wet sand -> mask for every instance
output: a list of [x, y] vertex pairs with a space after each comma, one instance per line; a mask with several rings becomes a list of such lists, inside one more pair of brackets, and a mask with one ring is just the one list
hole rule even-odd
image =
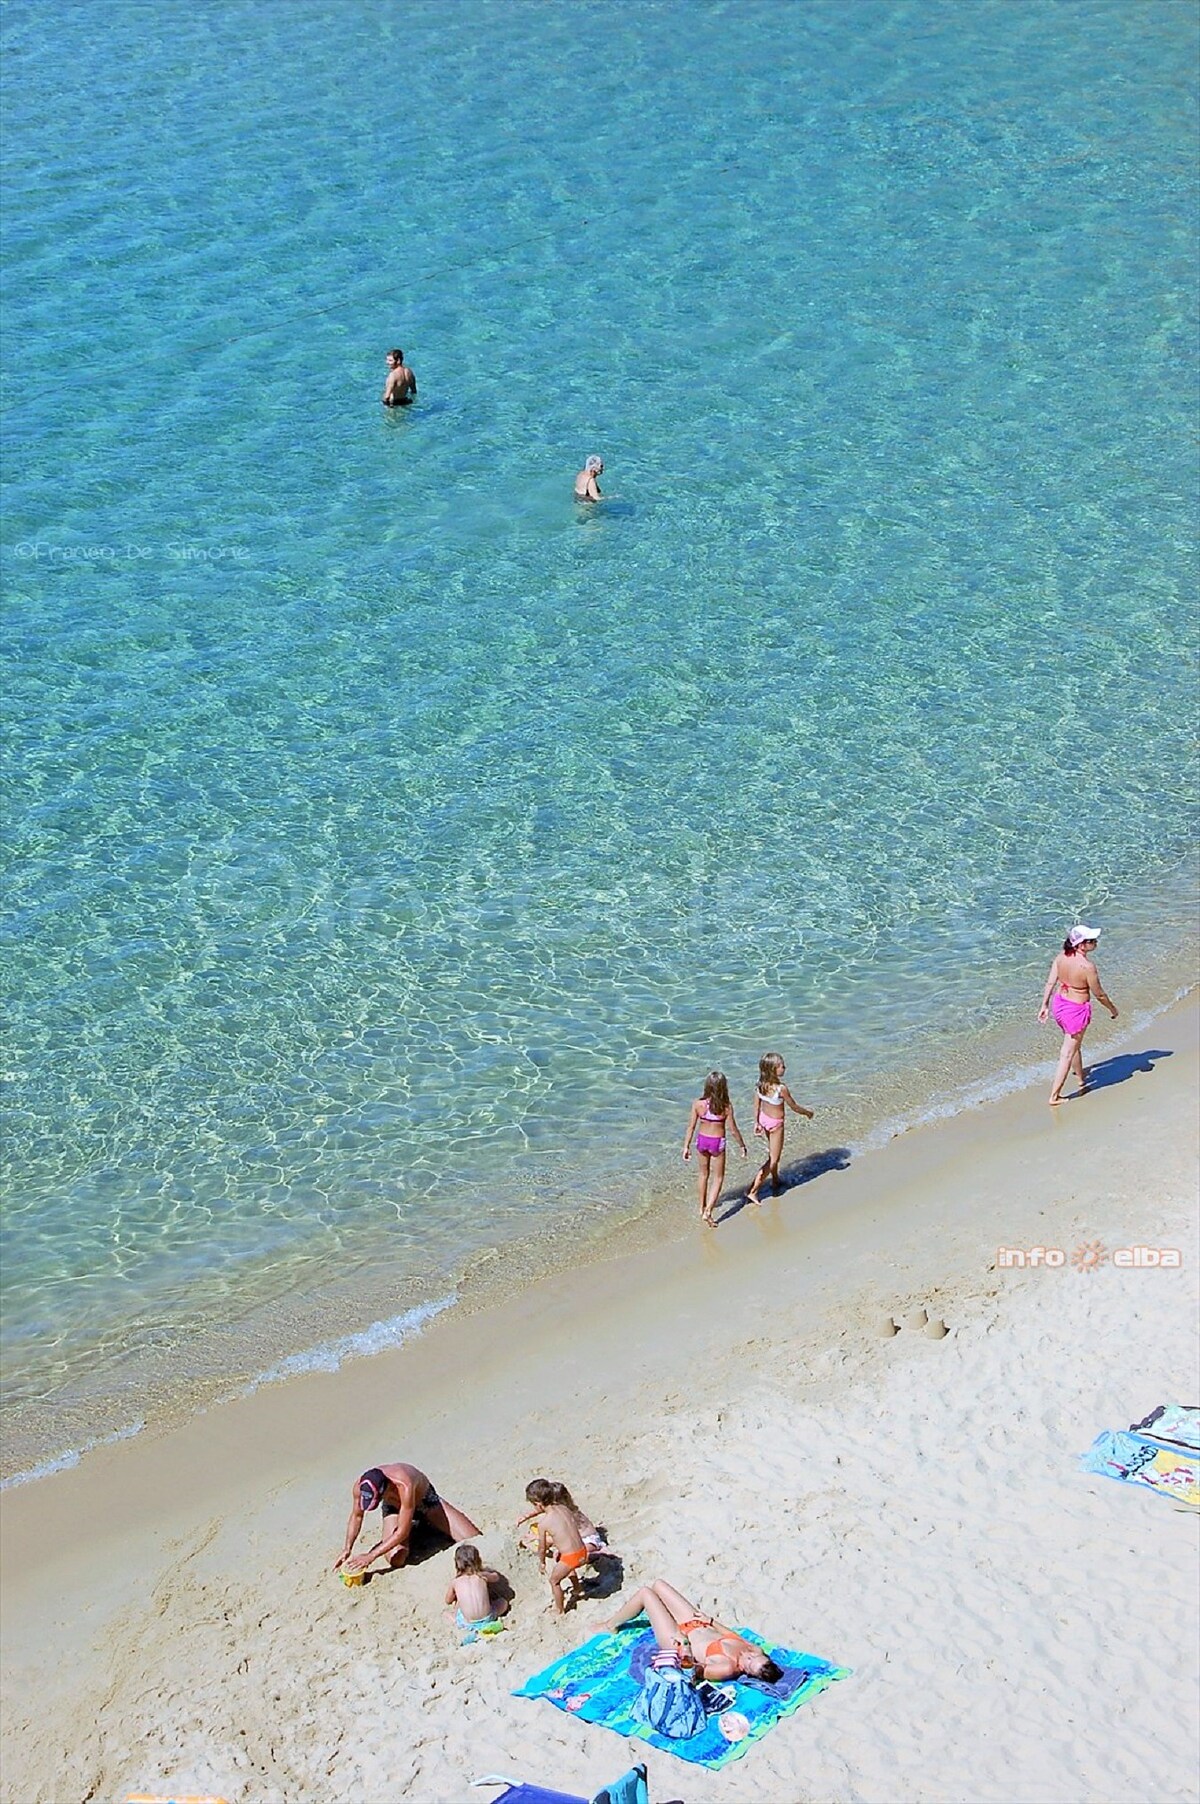
[[[1102, 1428], [1124, 1427], [1162, 1401], [1195, 1402], [1197, 1004], [1190, 1000], [1155, 1021], [1106, 1068], [1115, 1081], [1052, 1114], [1041, 1085], [910, 1134], [674, 1246], [643, 1248], [521, 1288], [474, 1314], [438, 1318], [415, 1343], [329, 1374], [311, 1373], [87, 1457], [78, 1468], [4, 1496], [5, 1797], [17, 1804], [158, 1790], [212, 1791], [236, 1804], [324, 1799], [460, 1801], [477, 1774], [503, 1771], [589, 1794], [640, 1750], [509, 1692], [586, 1633], [607, 1605], [592, 1598], [559, 1623], [511, 1529], [535, 1472], [565, 1479], [608, 1530], [631, 1583], [669, 1576], [702, 1607], [853, 1668], [853, 1676], [786, 1721], [732, 1767], [713, 1775], [648, 1749], [652, 1796], [703, 1804], [748, 1799], [1188, 1799], [1196, 1797], [1196, 1522], [1160, 1499], [1079, 1472], [1076, 1457]], [[447, 1550], [355, 1591], [331, 1576], [355, 1472], [393, 1457], [413, 1458], [486, 1529], [479, 1546], [515, 1585], [510, 1632], [462, 1649], [440, 1610], [451, 1561]], [[998, 1247], [1181, 1246], [1183, 1270], [996, 1270]], [[885, 1339], [880, 1324], [922, 1310], [949, 1326], [938, 1340], [912, 1325]]]

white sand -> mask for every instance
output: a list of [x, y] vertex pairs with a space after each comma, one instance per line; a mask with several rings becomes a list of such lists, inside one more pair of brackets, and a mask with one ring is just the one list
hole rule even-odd
[[[1041, 1087], [903, 1139], [705, 1237], [551, 1280], [473, 1319], [441, 1319], [413, 1348], [267, 1390], [169, 1433], [98, 1451], [73, 1472], [7, 1494], [4, 1507], [5, 1797], [17, 1804], [123, 1798], [131, 1790], [213, 1791], [236, 1804], [468, 1800], [470, 1777], [496, 1771], [587, 1794], [639, 1757], [648, 1760], [653, 1798], [791, 1804], [804, 1800], [1155, 1801], [1197, 1798], [1198, 1519], [1143, 1491], [1080, 1473], [1076, 1458], [1100, 1429], [1124, 1427], [1162, 1401], [1197, 1402], [1196, 1005], [1183, 1005], [1139, 1040], [1174, 1056], [1051, 1117]], [[534, 1472], [565, 1478], [609, 1530], [633, 1584], [661, 1573], [708, 1610], [855, 1669], [722, 1773], [712, 1774], [509, 1694], [611, 1607], [591, 1600], [560, 1623], [549, 1617], [533, 1561], [514, 1553], [510, 1525]], [[479, 1544], [518, 1590], [509, 1633], [462, 1649], [440, 1613], [449, 1552], [352, 1592], [331, 1577], [353, 1475], [367, 1463], [413, 1457], [488, 1529]], [[1183, 1271], [989, 1271], [998, 1247], [1094, 1240], [1182, 1247]], [[921, 1306], [947, 1319], [950, 1336], [878, 1338], [879, 1317]]]

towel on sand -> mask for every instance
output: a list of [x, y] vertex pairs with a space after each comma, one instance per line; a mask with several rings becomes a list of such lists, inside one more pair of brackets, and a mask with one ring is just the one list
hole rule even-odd
[[627, 1737], [635, 1737], [687, 1761], [715, 1770], [740, 1758], [785, 1715], [789, 1714], [838, 1679], [848, 1677], [848, 1671], [812, 1655], [774, 1646], [750, 1630], [738, 1629], [739, 1635], [763, 1648], [783, 1670], [783, 1677], [773, 1685], [743, 1678], [725, 1684], [736, 1692], [733, 1708], [706, 1717], [703, 1731], [685, 1741], [662, 1737], [645, 1722], [639, 1710], [644, 1674], [657, 1645], [651, 1629], [637, 1630], [636, 1624], [615, 1633], [597, 1635], [526, 1682], [513, 1695], [545, 1699], [559, 1709]]
[[1200, 1510], [1200, 1457], [1178, 1448], [1169, 1448], [1148, 1437], [1124, 1431], [1103, 1431], [1087, 1452], [1079, 1456], [1084, 1469], [1121, 1481], [1142, 1485], [1186, 1508]]
[[1200, 1453], [1200, 1407], [1172, 1404], [1159, 1406], [1141, 1421], [1130, 1425], [1130, 1433], [1140, 1433], [1159, 1441], [1167, 1441], [1191, 1451]]

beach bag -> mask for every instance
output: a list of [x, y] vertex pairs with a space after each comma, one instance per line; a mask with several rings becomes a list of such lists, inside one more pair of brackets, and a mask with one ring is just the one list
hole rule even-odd
[[702, 1701], [688, 1677], [677, 1667], [652, 1667], [646, 1670], [640, 1702], [640, 1714], [650, 1727], [666, 1738], [674, 1740], [688, 1739], [702, 1732], [705, 1726], [705, 1713]]

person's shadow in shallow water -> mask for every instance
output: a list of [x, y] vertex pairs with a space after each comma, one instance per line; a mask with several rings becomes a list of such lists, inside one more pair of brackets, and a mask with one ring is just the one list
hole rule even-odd
[[[850, 1148], [834, 1147], [809, 1154], [800, 1159], [781, 1165], [779, 1195], [829, 1173], [848, 1169], [851, 1161]], [[723, 1224], [749, 1205], [745, 1193], [730, 1198], [722, 1214], [716, 1217], [717, 1225]]]
[[1140, 1052], [1115, 1055], [1088, 1068], [1087, 1087], [1089, 1091], [1106, 1088], [1127, 1081], [1135, 1075], [1153, 1073], [1156, 1061], [1173, 1056], [1172, 1051], [1165, 1049], [1152, 1049]]

